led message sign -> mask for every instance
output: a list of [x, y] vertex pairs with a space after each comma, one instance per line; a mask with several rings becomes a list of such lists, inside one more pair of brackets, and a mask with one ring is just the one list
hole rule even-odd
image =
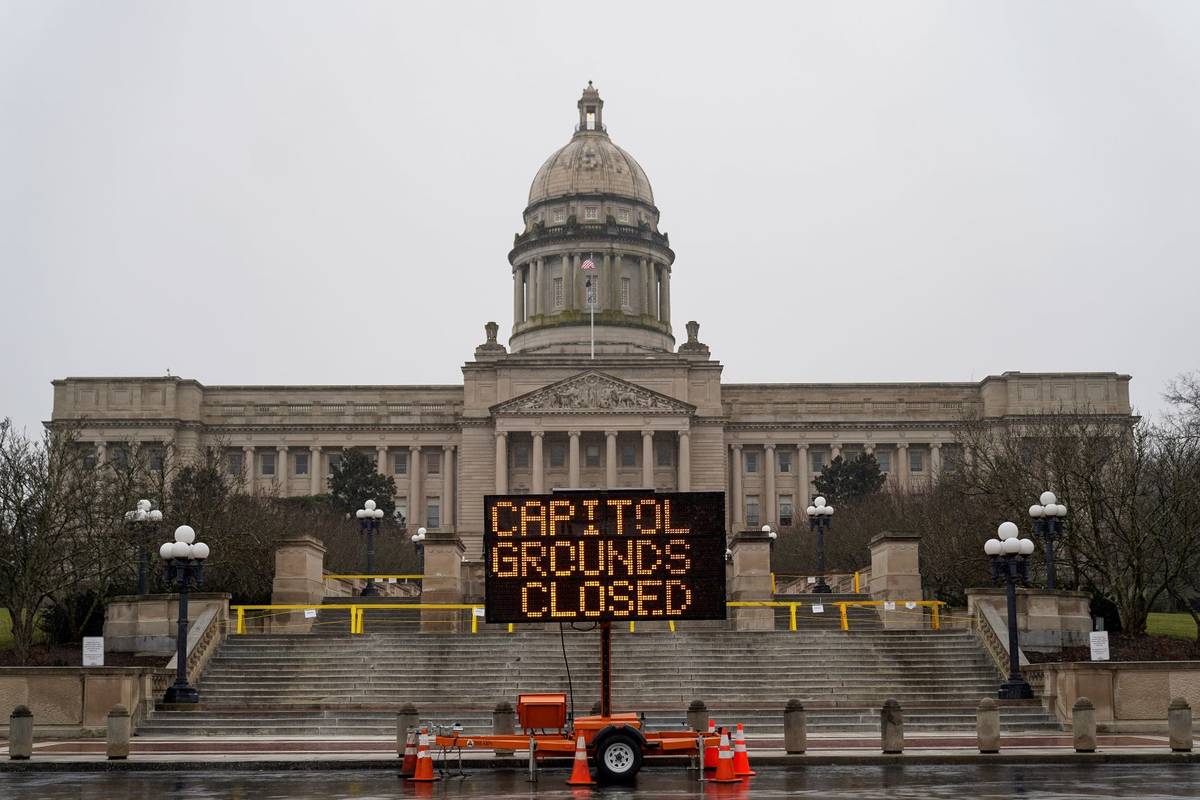
[[520, 622], [724, 619], [726, 615], [725, 574], [724, 494], [720, 492], [657, 493], [645, 490], [569, 491], [545, 495], [495, 495], [485, 497], [484, 539], [486, 620], [491, 623]]

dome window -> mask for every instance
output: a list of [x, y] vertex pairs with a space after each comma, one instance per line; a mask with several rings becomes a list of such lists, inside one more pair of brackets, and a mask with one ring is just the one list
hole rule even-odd
[[584, 219], [588, 221], [596, 221], [599, 217], [599, 209], [595, 206], [586, 206], [584, 209]]
[[553, 223], [558, 224], [562, 224], [565, 220], [565, 211], [562, 209], [555, 209], [552, 213], [552, 219]]
[[620, 208], [617, 212], [617, 219], [619, 223], [628, 224], [630, 221], [630, 213], [629, 209], [625, 208]]

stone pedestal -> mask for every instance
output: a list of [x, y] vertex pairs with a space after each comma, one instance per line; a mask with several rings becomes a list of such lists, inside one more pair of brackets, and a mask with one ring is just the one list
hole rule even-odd
[[[310, 605], [314, 608], [320, 608], [324, 598], [324, 557], [326, 549], [320, 541], [310, 536], [302, 536], [280, 542], [275, 553], [275, 574], [273, 582], [271, 603], [275, 605]], [[272, 614], [269, 626], [270, 632], [287, 633], [310, 633], [316, 619], [306, 619], [302, 610]]]
[[1097, 748], [1097, 739], [1095, 710], [1090, 700], [1085, 697], [1079, 697], [1073, 706], [1072, 723], [1073, 739], [1076, 752], [1087, 753], [1095, 752]]
[[[500, 701], [493, 711], [493, 734], [513, 734], [515, 730], [515, 714], [512, 705], [506, 701]], [[513, 750], [495, 750], [496, 757], [513, 757]]]
[[[455, 533], [446, 531], [428, 531], [424, 545], [424, 575], [422, 586], [421, 603], [426, 604], [442, 603], [451, 604], [460, 604], [464, 602], [462, 567], [465, 550], [463, 542]], [[469, 611], [421, 609], [421, 631], [452, 632], [462, 629]]]
[[902, 754], [904, 746], [903, 714], [901, 706], [895, 699], [889, 698], [884, 703], [880, 713], [881, 725], [881, 742], [882, 752], [886, 754]]
[[899, 532], [882, 532], [870, 540], [871, 563], [870, 592], [873, 600], [896, 601], [896, 611], [880, 610], [883, 626], [887, 629], [919, 629], [925, 626], [925, 615], [904, 608], [904, 601], [923, 599], [918, 555], [920, 538], [918, 534]]
[[[733, 572], [730, 599], [736, 601], [769, 601], [773, 599], [771, 584], [771, 567], [770, 563], [771, 541], [769, 534], [756, 530], [736, 533], [731, 543]], [[753, 608], [734, 607], [731, 614], [734, 630], [774, 630], [774, 611], [771, 607]]]
[[707, 731], [707, 723], [709, 718], [706, 704], [702, 700], [696, 699], [690, 704], [686, 714], [687, 725], [691, 730], [700, 733]]
[[[1046, 652], [1057, 652], [1066, 647], [1088, 645], [1092, 624], [1089, 607], [1090, 597], [1087, 593], [1071, 591], [1050, 591], [1038, 588], [1017, 588], [1017, 618], [1021, 649], [1025, 651]], [[967, 589], [968, 616], [973, 616], [979, 606], [990, 605], [1003, 619], [1007, 619], [1006, 589], [998, 587], [982, 587]]]
[[128, 758], [130, 751], [130, 741], [132, 733], [131, 718], [129, 710], [125, 706], [117, 704], [109, 713], [107, 720], [107, 731], [106, 752], [108, 760], [123, 760]]
[[1193, 720], [1192, 709], [1185, 699], [1181, 697], [1175, 697], [1170, 703], [1168, 709], [1168, 728], [1171, 751], [1176, 752], [1191, 752], [1193, 745]]
[[785, 751], [790, 754], [801, 754], [806, 752], [807, 742], [806, 719], [806, 712], [802, 703], [796, 698], [788, 701], [783, 714], [784, 737]]
[[29, 708], [23, 705], [18, 705], [10, 715], [9, 732], [9, 755], [11, 760], [26, 760], [31, 758], [33, 738], [33, 716]]
[[[103, 633], [106, 652], [122, 652], [169, 656], [175, 652], [179, 594], [165, 593], [140, 596], [116, 596], [106, 603]], [[192, 622], [200, 618], [205, 611], [212, 608], [222, 620], [228, 619], [229, 593], [189, 592], [189, 615]]]
[[1000, 752], [1000, 723], [998, 703], [994, 698], [985, 698], [978, 704], [977, 715], [977, 739], [980, 753], [992, 754]]

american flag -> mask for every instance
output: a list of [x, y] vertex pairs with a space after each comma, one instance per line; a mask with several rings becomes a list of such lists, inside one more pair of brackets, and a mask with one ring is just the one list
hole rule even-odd
[[582, 262], [580, 266], [580, 270], [594, 270], [595, 266], [594, 262], [590, 258]]

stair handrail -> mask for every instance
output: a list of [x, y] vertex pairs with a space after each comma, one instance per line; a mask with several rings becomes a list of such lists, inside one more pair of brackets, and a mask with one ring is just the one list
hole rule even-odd
[[[1009, 666], [1008, 629], [1007, 623], [992, 606], [980, 603], [976, 605], [973, 617], [973, 629], [1000, 675], [1008, 675]], [[1023, 669], [1030, 663], [1022, 650], [1018, 647], [1019, 666]]]

